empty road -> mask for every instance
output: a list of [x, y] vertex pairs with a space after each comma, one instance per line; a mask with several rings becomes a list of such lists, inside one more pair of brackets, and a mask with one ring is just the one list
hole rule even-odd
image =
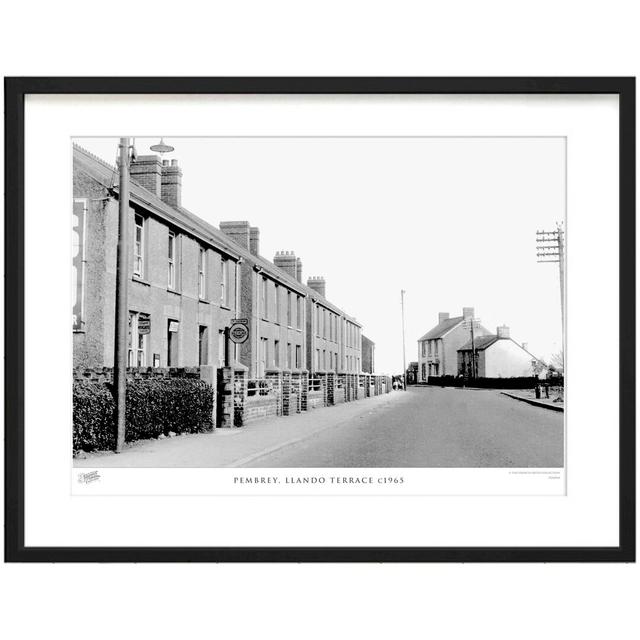
[[564, 458], [563, 413], [533, 406], [507, 397], [495, 391], [429, 387], [410, 387], [399, 402], [365, 410], [358, 416], [312, 435], [299, 442], [259, 457], [242, 466], [257, 467], [455, 467], [562, 467]]

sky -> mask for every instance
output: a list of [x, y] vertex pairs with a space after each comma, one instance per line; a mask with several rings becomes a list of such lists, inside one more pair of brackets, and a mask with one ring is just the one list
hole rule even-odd
[[[439, 311], [461, 316], [463, 307], [475, 307], [475, 315], [491, 333], [502, 323], [510, 327], [513, 340], [528, 343], [528, 351], [547, 361], [561, 349], [562, 341], [558, 264], [536, 263], [536, 230], [552, 230], [565, 218], [565, 139], [557, 137], [531, 138], [419, 138], [164, 138], [176, 150], [163, 158], [177, 160], [183, 171], [182, 205], [216, 227], [222, 220], [246, 220], [260, 228], [260, 253], [271, 261], [277, 250], [294, 251], [302, 260], [304, 281], [310, 276], [325, 276], [327, 298], [363, 323], [363, 333], [376, 343], [376, 370], [380, 373], [401, 373], [403, 363], [401, 289], [405, 290], [406, 363], [417, 359], [417, 340], [436, 324]], [[117, 138], [79, 138], [75, 141], [111, 164], [116, 164]], [[159, 139], [138, 138], [134, 141], [138, 155], [151, 154], [149, 147]]]

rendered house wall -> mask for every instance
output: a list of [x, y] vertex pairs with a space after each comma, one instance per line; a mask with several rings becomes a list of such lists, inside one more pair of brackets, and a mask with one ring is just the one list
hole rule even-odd
[[483, 375], [487, 377], [524, 377], [533, 375], [532, 366], [532, 362], [535, 358], [514, 341], [510, 339], [501, 339], [491, 345], [485, 350], [484, 357], [484, 371]]

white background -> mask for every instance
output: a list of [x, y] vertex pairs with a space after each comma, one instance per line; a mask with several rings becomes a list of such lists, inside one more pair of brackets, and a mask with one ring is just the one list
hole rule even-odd
[[[300, 2], [243, 3], [241, 7], [210, 3], [204, 14], [189, 11], [190, 3], [109, 3], [108, 7], [92, 8], [86, 3], [48, 4], [23, 3], [5, 11], [2, 45], [3, 73], [11, 75], [109, 74], [192, 75], [632, 75], [638, 74], [637, 18], [628, 2], [561, 3], [459, 2], [455, 4], [397, 2], [392, 3], [326, 2], [304, 9]], [[638, 626], [636, 608], [640, 575], [636, 566], [485, 566], [481, 565], [431, 566], [69, 566], [2, 567], [3, 623], [14, 637], [178, 637], [380, 637], [595, 638], [631, 635]]]
[[[584, 347], [593, 337], [592, 326], [607, 326], [609, 344], [617, 345], [617, 276], [618, 109], [616, 96], [353, 96], [196, 96], [114, 96], [33, 96], [26, 98], [25, 183], [26, 282], [25, 417], [26, 482], [25, 539], [27, 546], [83, 545], [286, 546], [612, 546], [618, 544], [618, 453], [616, 397], [618, 361], [616, 348], [597, 351], [598, 366], [609, 375], [598, 379], [598, 394], [593, 395], [593, 353]], [[166, 494], [191, 492], [180, 482], [193, 476], [185, 471], [159, 470], [164, 478], [176, 476], [175, 489], [154, 499], [145, 498], [148, 470], [105, 471], [104, 493], [122, 493], [122, 479], [131, 477], [131, 498], [116, 500], [106, 496], [83, 499], [69, 495], [71, 401], [71, 337], [67, 324], [71, 300], [60, 284], [68, 278], [69, 231], [60, 212], [72, 200], [69, 163], [71, 135], [108, 134], [128, 129], [147, 135], [167, 125], [182, 135], [267, 134], [434, 135], [440, 133], [467, 135], [567, 135], [567, 289], [567, 449], [568, 488], [566, 497], [539, 495], [562, 491], [562, 479], [550, 481], [545, 475], [531, 479], [529, 492], [519, 476], [506, 476], [504, 490], [495, 482], [480, 499], [463, 479], [478, 473], [478, 493], [490, 484], [488, 474], [472, 469], [458, 475], [444, 469], [411, 471], [395, 496], [345, 497], [354, 492], [345, 487], [339, 500], [267, 496], [234, 500], [214, 495], [179, 499]], [[204, 470], [196, 475], [216, 493], [238, 493], [221, 482], [222, 470]], [[49, 382], [43, 389], [29, 382], [41, 376], [43, 353], [49, 362]], [[607, 246], [607, 260], [593, 261], [593, 247]], [[516, 485], [524, 492], [538, 494], [525, 499], [512, 498]], [[46, 307], [48, 332], [42, 332], [39, 310]], [[438, 499], [437, 494], [458, 493], [453, 500]], [[46, 167], [39, 151], [42, 146], [48, 150]], [[408, 501], [401, 493], [424, 494]], [[400, 222], [412, 226], [412, 216], [404, 216]]]

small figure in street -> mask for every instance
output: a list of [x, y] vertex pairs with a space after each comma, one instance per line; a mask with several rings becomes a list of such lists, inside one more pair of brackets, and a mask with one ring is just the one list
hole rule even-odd
[[535, 397], [536, 399], [540, 399], [541, 397], [541, 390], [540, 385], [538, 382], [535, 387]]

